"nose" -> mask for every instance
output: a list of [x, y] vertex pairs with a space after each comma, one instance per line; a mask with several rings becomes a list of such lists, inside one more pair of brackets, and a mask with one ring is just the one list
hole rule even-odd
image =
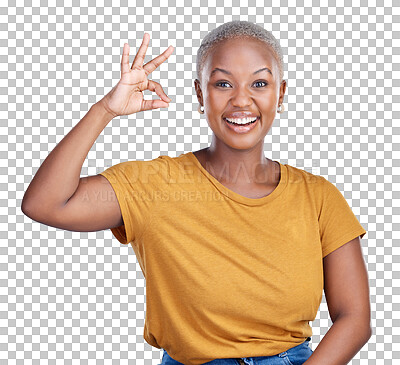
[[252, 104], [252, 102], [253, 102], [251, 97], [250, 92], [246, 87], [237, 87], [233, 95], [232, 96], [231, 101], [232, 105], [239, 108], [243, 108], [248, 106]]

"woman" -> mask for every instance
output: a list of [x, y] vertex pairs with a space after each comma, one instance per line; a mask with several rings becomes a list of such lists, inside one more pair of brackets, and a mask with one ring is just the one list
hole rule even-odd
[[[121, 64], [121, 80], [105, 97], [93, 106], [85, 116], [56, 147], [43, 163], [26, 191], [22, 205], [23, 212], [33, 219], [51, 226], [74, 231], [95, 231], [109, 229], [122, 244], [131, 243], [146, 280], [146, 318], [143, 337], [150, 345], [163, 350], [162, 364], [320, 364], [347, 364], [371, 337], [368, 278], [359, 241], [366, 233], [339, 190], [325, 178], [264, 157], [264, 139], [271, 128], [276, 112], [282, 112], [286, 83], [283, 79], [283, 57], [279, 43], [270, 32], [250, 22], [233, 21], [216, 28], [204, 38], [197, 55], [197, 77], [195, 84], [200, 113], [204, 114], [214, 135], [209, 147], [175, 157], [163, 155], [149, 161], [127, 161], [114, 165], [96, 176], [80, 177], [80, 171], [86, 155], [102, 130], [114, 117], [168, 106], [171, 100], [159, 84], [148, 79], [148, 75], [172, 54], [173, 46], [143, 66], [150, 35], [146, 34], [133, 63], [129, 68], [129, 45], [125, 43]], [[333, 325], [314, 352], [309, 348], [312, 332], [309, 322], [315, 319], [322, 297], [322, 289], [326, 296]], [[142, 92], [147, 89], [156, 92], [160, 100], [144, 100]]]

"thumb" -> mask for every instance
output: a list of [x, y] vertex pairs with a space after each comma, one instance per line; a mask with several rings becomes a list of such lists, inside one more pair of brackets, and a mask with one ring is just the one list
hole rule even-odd
[[168, 107], [169, 105], [170, 104], [160, 99], [155, 99], [157, 100], [143, 100], [142, 102], [142, 106], [141, 110], [150, 110], [159, 108]]

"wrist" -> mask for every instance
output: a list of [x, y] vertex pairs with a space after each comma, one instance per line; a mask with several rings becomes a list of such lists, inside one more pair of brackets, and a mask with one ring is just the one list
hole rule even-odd
[[112, 112], [104, 102], [104, 99], [101, 99], [101, 100], [94, 104], [94, 106], [96, 106], [98, 110], [104, 113], [105, 118], [109, 119], [110, 121], [117, 116], [114, 112]]
[[113, 114], [107, 111], [107, 110], [102, 103], [103, 102], [98, 102], [94, 104], [90, 108], [89, 112], [96, 121], [96, 123], [100, 123], [103, 127], [107, 126], [114, 116]]

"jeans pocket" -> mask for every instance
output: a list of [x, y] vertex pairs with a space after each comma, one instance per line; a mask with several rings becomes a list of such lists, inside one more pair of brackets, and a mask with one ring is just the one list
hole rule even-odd
[[284, 359], [285, 363], [285, 365], [296, 365], [292, 363], [288, 356], [287, 355]]
[[309, 340], [307, 340], [302, 343], [288, 350], [287, 351], [287, 357], [286, 355], [289, 364], [292, 365], [301, 365], [311, 356], [313, 352], [311, 348], [309, 346]]

